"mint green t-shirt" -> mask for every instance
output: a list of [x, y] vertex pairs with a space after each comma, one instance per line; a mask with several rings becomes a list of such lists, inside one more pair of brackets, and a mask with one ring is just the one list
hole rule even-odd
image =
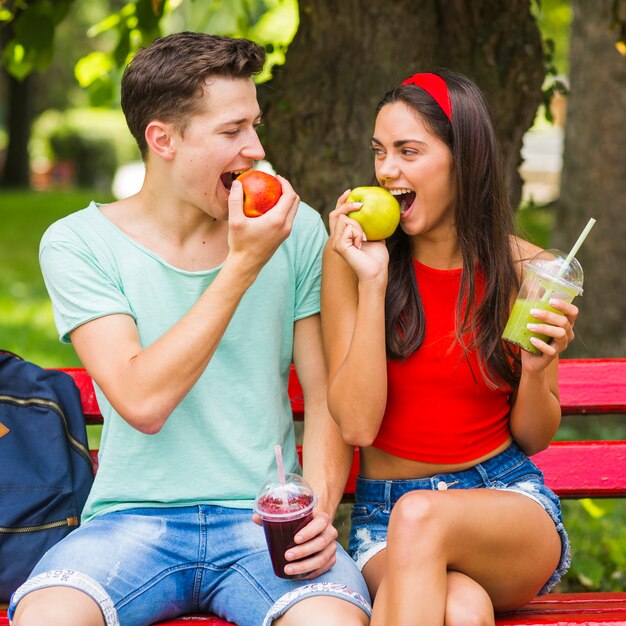
[[[277, 250], [242, 299], [208, 367], [157, 434], [146, 435], [130, 426], [113, 408], [96, 385], [96, 394], [104, 420], [97, 475], [83, 513], [84, 521], [100, 513], [136, 507], [184, 506], [202, 503], [241, 508], [251, 507], [257, 491], [275, 472], [275, 444], [282, 444], [286, 471], [300, 471], [287, 386], [292, 357], [294, 321], [318, 313], [322, 253], [327, 234], [319, 214], [301, 202], [290, 237]], [[196, 272], [179, 270], [126, 235], [104, 216], [94, 202], [88, 207], [58, 221], [45, 232], [40, 248], [40, 261], [61, 341], [69, 342], [69, 332], [84, 323], [109, 314], [127, 314], [135, 320], [143, 348], [149, 346], [187, 312], [218, 274], [221, 268]]]

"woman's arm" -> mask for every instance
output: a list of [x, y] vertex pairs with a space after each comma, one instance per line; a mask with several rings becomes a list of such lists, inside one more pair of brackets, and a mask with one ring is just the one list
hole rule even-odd
[[324, 251], [322, 278], [322, 330], [329, 371], [328, 404], [331, 414], [339, 426], [345, 441], [354, 445], [369, 446], [376, 437], [383, 417], [387, 395], [387, 383], [385, 333], [385, 293], [387, 282], [388, 254], [384, 242], [363, 242], [360, 226], [344, 214], [353, 206], [342, 204], [345, 194], [339, 199], [338, 208], [331, 215], [331, 237]]
[[558, 360], [554, 359], [544, 371], [537, 373], [531, 373], [523, 372], [518, 386], [513, 395], [510, 423], [511, 434], [516, 442], [526, 454], [532, 455], [546, 448], [554, 436], [560, 424], [561, 414], [559, 401], [557, 376], [558, 368]]
[[[559, 426], [561, 417], [558, 386], [558, 357], [574, 338], [573, 328], [578, 312], [577, 306], [559, 300], [551, 301], [551, 306], [561, 311], [563, 315], [541, 310], [534, 316], [540, 320], [532, 330], [553, 338], [549, 344], [540, 340], [533, 340], [535, 347], [541, 351], [538, 356], [522, 350], [521, 355], [522, 370], [519, 385], [513, 394], [510, 427], [513, 438], [527, 455], [532, 455], [546, 448], [554, 436]], [[540, 249], [528, 243], [518, 239], [513, 247], [514, 256], [519, 264], [520, 278], [523, 279], [522, 262], [537, 253]]]

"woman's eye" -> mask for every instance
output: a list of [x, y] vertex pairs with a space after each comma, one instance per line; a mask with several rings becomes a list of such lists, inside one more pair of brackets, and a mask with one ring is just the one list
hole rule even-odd
[[371, 146], [371, 151], [373, 152], [375, 156], [379, 156], [383, 155], [383, 151], [380, 147], [376, 146]]

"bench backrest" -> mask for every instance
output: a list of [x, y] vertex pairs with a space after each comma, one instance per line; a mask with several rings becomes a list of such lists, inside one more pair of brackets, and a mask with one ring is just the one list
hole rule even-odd
[[[554, 442], [544, 451], [534, 456], [534, 460], [544, 472], [547, 484], [563, 498], [602, 497], [626, 497], [626, 440], [609, 441]], [[559, 385], [561, 406], [564, 416], [582, 414], [613, 414], [626, 413], [626, 359], [562, 359], [559, 364]], [[86, 422], [91, 425], [102, 421], [91, 379], [83, 368], [64, 369], [72, 376], [80, 390]], [[289, 384], [289, 391], [294, 419], [302, 421], [304, 413], [304, 401], [303, 394], [294, 369], [292, 368]], [[359, 462], [357, 448], [350, 477], [346, 486], [345, 495], [349, 499], [354, 491]], [[92, 451], [94, 466], [97, 467], [96, 451]]]

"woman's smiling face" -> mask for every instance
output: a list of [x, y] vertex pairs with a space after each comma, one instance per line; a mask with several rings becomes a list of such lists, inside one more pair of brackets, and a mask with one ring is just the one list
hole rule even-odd
[[438, 231], [447, 234], [454, 226], [454, 207], [456, 195], [456, 187], [452, 155], [448, 146], [428, 129], [419, 115], [404, 102], [399, 101], [384, 105], [377, 116], [372, 144], [375, 157], [375, 172], [380, 185], [396, 195], [402, 207], [401, 228], [408, 235], [434, 234]]

